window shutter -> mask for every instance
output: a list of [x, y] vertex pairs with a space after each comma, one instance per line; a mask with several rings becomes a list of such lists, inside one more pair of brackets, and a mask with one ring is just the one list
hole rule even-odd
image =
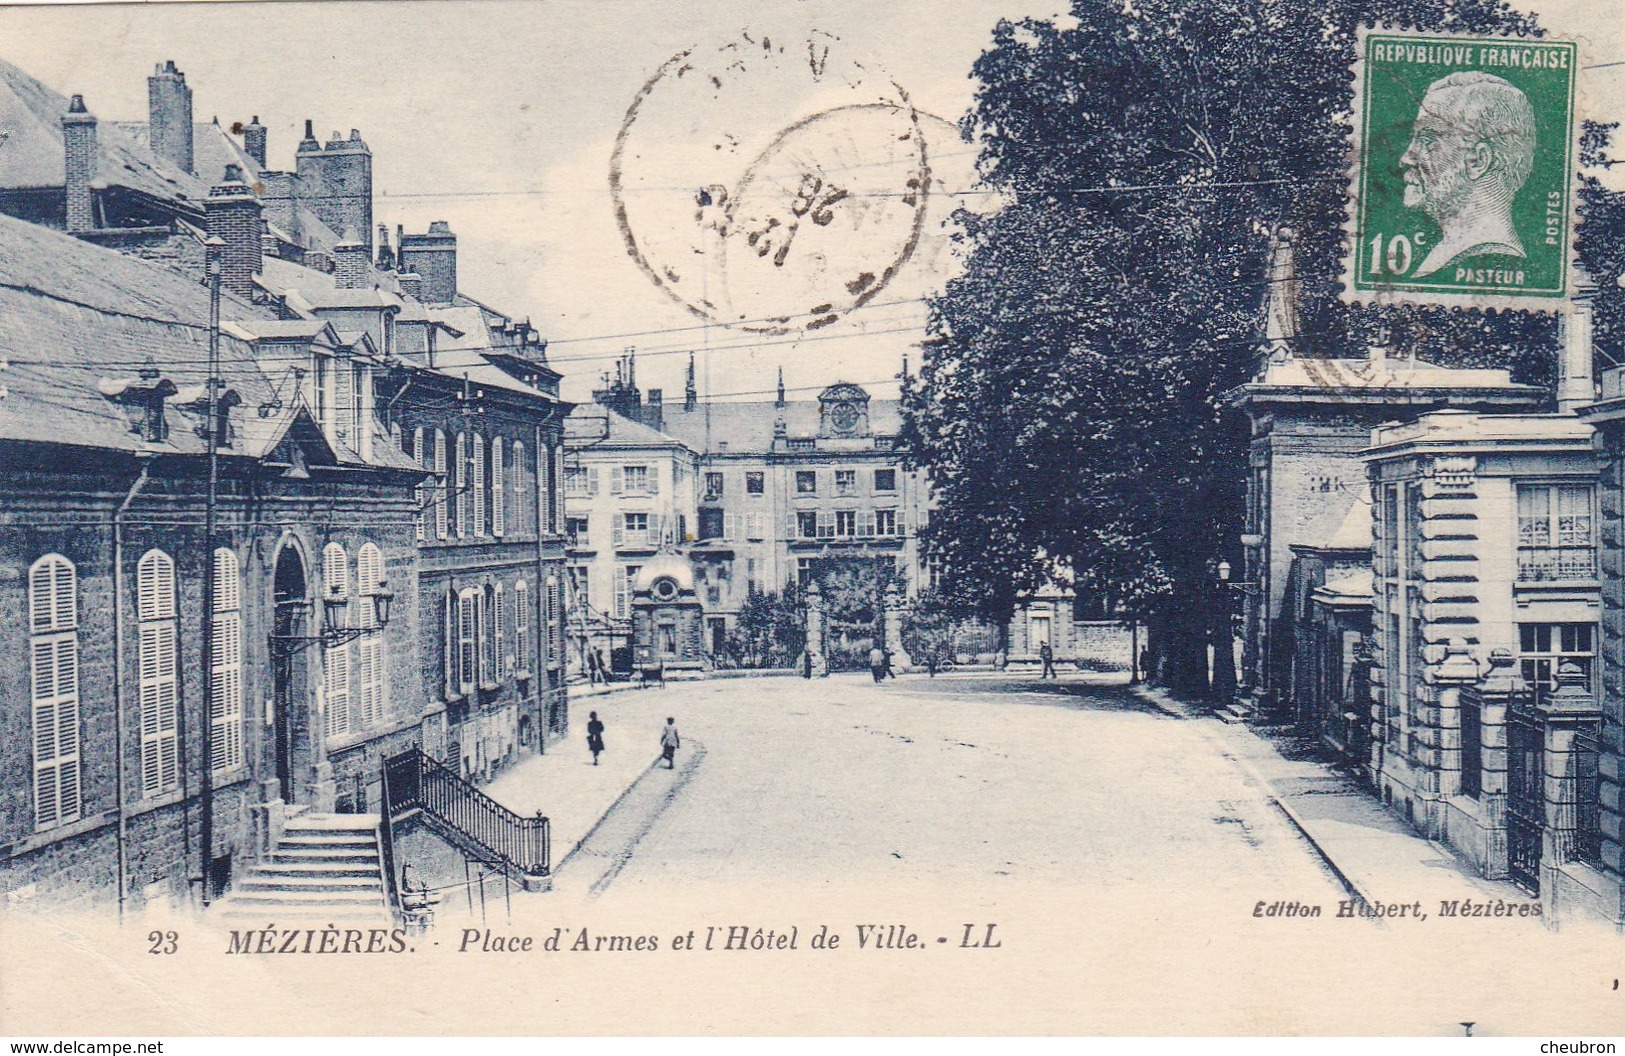
[[347, 445], [358, 447], [352, 440], [353, 404], [353, 372], [349, 363], [335, 363], [333, 373], [335, 394], [332, 415], [333, 432], [336, 438]]
[[437, 539], [445, 540], [448, 532], [446, 435], [442, 430], [436, 430], [434, 436], [434, 461], [433, 468], [437, 476], [435, 489], [434, 512]]
[[350, 649], [347, 645], [326, 648], [324, 658], [324, 686], [325, 730], [328, 738], [335, 738], [349, 731], [350, 725], [350, 704], [351, 688]]
[[456, 595], [448, 588], [444, 600], [444, 610], [443, 629], [444, 633], [443, 656], [443, 686], [445, 694], [448, 698], [456, 694], [457, 680], [455, 673], [458, 644], [457, 615], [458, 603]]
[[529, 633], [530, 622], [528, 585], [523, 579], [516, 584], [514, 601], [515, 645], [515, 662], [521, 670], [533, 670], [530, 654]]
[[622, 467], [618, 466], [610, 467], [610, 494], [621, 494], [623, 490], [623, 472]]
[[532, 529], [530, 522], [530, 510], [527, 506], [526, 499], [527, 489], [525, 448], [521, 442], [515, 440], [512, 453], [513, 501], [512, 519], [515, 530], [525, 532]]
[[31, 632], [30, 652], [34, 770], [35, 829], [42, 830], [79, 819], [81, 808], [78, 687], [77, 590], [75, 566], [59, 555], [49, 555], [32, 566], [29, 579]]
[[240, 567], [235, 555], [230, 549], [220, 548], [215, 551], [215, 592], [211, 650], [211, 674], [210, 727], [212, 768], [216, 773], [242, 765], [243, 760], [242, 699], [242, 647], [240, 601]]
[[596, 496], [599, 491], [599, 474], [598, 467], [594, 466], [586, 468], [587, 478], [587, 494], [590, 496]]
[[476, 433], [471, 436], [473, 465], [472, 477], [473, 505], [472, 532], [475, 536], [483, 536], [487, 534], [487, 515], [490, 484], [487, 474], [486, 453], [486, 440], [480, 434]]
[[727, 540], [737, 540], [739, 537], [738, 524], [738, 518], [737, 514], [731, 513], [725, 513], [723, 519], [723, 538]]
[[177, 687], [178, 665], [175, 621], [174, 566], [168, 555], [154, 549], [143, 556], [137, 568], [138, 655], [141, 770], [144, 796], [164, 791], [176, 783], [178, 775], [177, 712]]
[[465, 694], [472, 692], [474, 679], [476, 675], [475, 665], [476, 628], [475, 595], [471, 592], [462, 595], [459, 600], [459, 657], [458, 668], [459, 688]]
[[647, 489], [649, 493], [656, 495], [660, 493], [659, 464], [655, 464], [645, 467], [646, 471]]
[[563, 609], [560, 600], [560, 587], [556, 576], [549, 576], [547, 584], [547, 617], [543, 632], [546, 638], [547, 646], [546, 663], [551, 666], [562, 661], [562, 631]]
[[[429, 511], [425, 507], [425, 485], [421, 482], [414, 488], [414, 502], [419, 511], [416, 526], [416, 539], [420, 542], [425, 540], [428, 530]], [[427, 453], [424, 449], [424, 430], [418, 426], [411, 435], [412, 449], [409, 453], [418, 463], [426, 468], [432, 468], [431, 460], [427, 457]]]
[[620, 619], [626, 617], [628, 605], [628, 590], [629, 586], [626, 566], [616, 566], [613, 573], [614, 609], [614, 617]]
[[612, 545], [617, 546], [623, 545], [626, 537], [627, 530], [625, 526], [626, 518], [626, 514], [619, 514], [614, 516], [613, 522]]
[[492, 534], [501, 537], [505, 531], [505, 500], [506, 482], [504, 468], [504, 441], [500, 438], [494, 438], [491, 447], [492, 466], [491, 470], [492, 486], [491, 504]]

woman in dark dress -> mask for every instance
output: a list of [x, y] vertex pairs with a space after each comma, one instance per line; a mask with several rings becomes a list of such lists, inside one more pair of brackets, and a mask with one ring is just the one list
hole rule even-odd
[[598, 756], [604, 749], [603, 735], [604, 725], [598, 718], [596, 712], [589, 712], [589, 722], [587, 726], [587, 741], [589, 749], [592, 754], [594, 767], [598, 765]]

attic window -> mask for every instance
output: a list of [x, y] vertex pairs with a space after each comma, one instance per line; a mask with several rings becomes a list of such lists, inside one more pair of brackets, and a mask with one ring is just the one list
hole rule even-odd
[[122, 406], [130, 421], [130, 429], [149, 444], [164, 443], [168, 438], [168, 424], [165, 412], [165, 402], [178, 391], [176, 386], [167, 379], [145, 375], [139, 378], [113, 379], [100, 379], [97, 387], [103, 396]]
[[168, 427], [165, 411], [165, 396], [154, 393], [144, 402], [142, 420], [139, 430], [145, 442], [156, 444], [165, 442], [168, 438]]

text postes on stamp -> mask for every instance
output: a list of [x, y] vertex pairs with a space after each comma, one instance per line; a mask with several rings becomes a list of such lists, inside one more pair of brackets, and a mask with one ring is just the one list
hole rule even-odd
[[912, 255], [919, 242], [930, 184], [929, 151], [908, 94], [875, 69], [837, 57], [834, 37], [777, 38], [745, 32], [714, 47], [692, 47], [669, 60], [646, 82], [626, 114], [612, 157], [610, 180], [618, 223], [629, 254], [652, 281], [691, 312], [719, 324], [768, 335], [815, 329], [874, 299]]
[[1574, 42], [1367, 30], [1360, 39], [1357, 60], [1350, 244], [1346, 248], [1344, 287], [1346, 296], [1361, 302], [1396, 301], [1465, 307], [1555, 310], [1568, 293], [1574, 219], [1578, 54]]

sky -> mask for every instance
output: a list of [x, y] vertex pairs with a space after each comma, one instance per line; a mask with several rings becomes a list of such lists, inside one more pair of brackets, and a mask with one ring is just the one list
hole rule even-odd
[[[173, 59], [193, 88], [195, 118], [229, 124], [256, 116], [269, 130], [270, 166], [290, 169], [306, 117], [320, 138], [358, 128], [374, 154], [375, 220], [416, 232], [445, 219], [459, 236], [459, 284], [467, 293], [539, 328], [569, 399], [582, 400], [625, 348], [637, 349], [637, 381], [680, 399], [689, 352], [694, 352], [701, 396], [755, 399], [772, 391], [780, 368], [793, 398], [806, 398], [839, 379], [863, 384], [876, 396], [893, 396], [904, 356], [918, 362], [924, 298], [953, 273], [954, 253], [946, 223], [952, 204], [977, 204], [972, 153], [951, 128], [974, 101], [970, 69], [1000, 18], [1054, 16], [1058, 0], [486, 0], [166, 3], [0, 6], [0, 53], [61, 93], [82, 93], [91, 112], [109, 121], [146, 118], [146, 80], [155, 63]], [[1590, 111], [1607, 119], [1625, 118], [1625, 25], [1610, 0], [1523, 0], [1556, 35], [1585, 38], [1591, 63], [1622, 62], [1588, 77]], [[697, 197], [700, 187], [733, 187], [734, 235], [721, 242]], [[767, 205], [806, 194], [806, 213], [791, 238]], [[795, 184], [811, 168], [839, 176], [842, 185]], [[620, 197], [611, 190], [611, 165], [622, 128]], [[931, 194], [913, 197], [907, 181], [929, 170]]]

